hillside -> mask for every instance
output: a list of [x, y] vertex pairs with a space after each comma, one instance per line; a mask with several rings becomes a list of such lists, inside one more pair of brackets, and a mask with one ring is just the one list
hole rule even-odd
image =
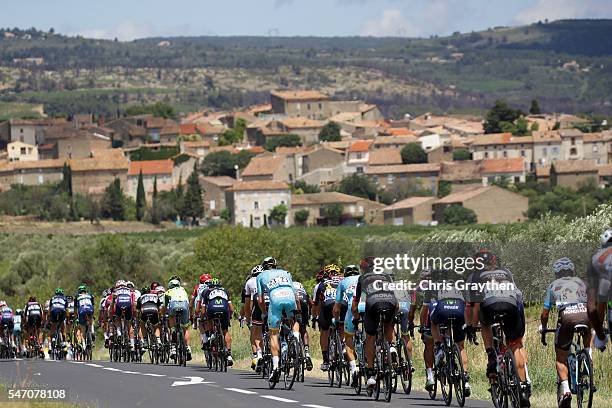
[[340, 97], [364, 98], [380, 105], [386, 114], [397, 117], [407, 112], [418, 113], [426, 110], [454, 112], [479, 111], [490, 106], [494, 99], [504, 98], [526, 109], [531, 98], [538, 98], [545, 110], [554, 111], [612, 113], [612, 20], [563, 20], [514, 28], [501, 27], [477, 32], [427, 39], [352, 37], [197, 37], [151, 38], [125, 42], [87, 39], [31, 30], [0, 30], [0, 101], [12, 102], [45, 103], [47, 112], [52, 114], [88, 111], [112, 115], [127, 104], [163, 100], [176, 104], [180, 110], [193, 110], [207, 106], [224, 109], [266, 101], [268, 90], [287, 87], [317, 88]]

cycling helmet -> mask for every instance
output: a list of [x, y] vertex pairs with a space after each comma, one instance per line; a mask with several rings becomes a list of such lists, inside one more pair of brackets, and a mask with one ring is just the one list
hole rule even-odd
[[181, 285], [180, 281], [177, 279], [171, 279], [168, 284], [169, 289], [174, 289], [172, 288], [180, 287]]
[[141, 294], [146, 294], [150, 292], [150, 288], [145, 286], [141, 288]]
[[2, 307], [6, 307], [7, 305], [6, 301], [2, 300], [0, 300], [0, 308]]
[[256, 265], [251, 269], [251, 277], [255, 277], [259, 275], [262, 271], [263, 273], [263, 268], [260, 264]]
[[493, 267], [497, 266], [498, 260], [497, 256], [490, 251], [486, 249], [481, 249], [483, 250], [480, 250], [475, 254], [474, 259], [476, 260], [480, 259], [482, 263], [483, 264], [488, 267]]
[[35, 296], [30, 296], [28, 300], [28, 302], [29, 302], [33, 303], [37, 301]]
[[74, 300], [73, 296], [69, 295], [67, 297], [66, 295], [66, 300], [69, 304], [70, 303]]
[[199, 283], [202, 284], [203, 284], [212, 279], [212, 276], [209, 274], [201, 274], [199, 278]]
[[126, 284], [127, 287], [131, 289], [134, 289], [135, 286], [133, 282], [131, 281], [127, 281]]
[[172, 275], [170, 279], [170, 281], [173, 280], [179, 280], [177, 281], [181, 282], [181, 278], [177, 275]]
[[115, 288], [122, 287], [126, 286], [126, 282], [123, 280], [119, 280], [115, 283], [115, 287], [117, 287]]
[[363, 258], [360, 262], [360, 268], [363, 273], [368, 273], [373, 272], [374, 269], [375, 257], [371, 256], [370, 256]]
[[600, 238], [600, 242], [602, 246], [603, 247], [607, 245], [612, 243], [612, 229], [607, 229], [601, 234]]
[[22, 309], [16, 309], [15, 312], [16, 315], [21, 315], [22, 313]]
[[324, 267], [323, 269], [324, 275], [329, 276], [336, 275], [340, 274], [340, 270], [341, 271], [339, 266], [335, 264], [329, 264], [325, 266]]
[[87, 286], [83, 284], [78, 287], [78, 294], [87, 292]]
[[294, 281], [293, 284], [294, 289], [297, 290], [305, 291], [305, 289], [301, 282]]
[[157, 286], [155, 290], [157, 294], [158, 293], [164, 293], [166, 292], [166, 288], [160, 285], [158, 286]]
[[344, 269], [344, 274], [346, 277], [360, 274], [360, 270], [358, 266], [353, 264], [349, 265], [347, 265]]
[[210, 282], [210, 286], [213, 287], [221, 287], [221, 281], [217, 278], [213, 278]]
[[58, 287], [55, 291], [55, 295], [64, 295], [64, 291], [63, 289]]
[[267, 257], [262, 261], [261, 265], [264, 271], [265, 270], [276, 269], [277, 267], [277, 262], [275, 258], [271, 257]]
[[156, 288], [160, 286], [160, 283], [156, 281], [155, 281], [151, 283], [150, 288], [151, 290], [155, 290]]
[[318, 284], [321, 280], [322, 280], [324, 276], [323, 269], [321, 268], [317, 273], [315, 279]]
[[552, 269], [556, 276], [565, 275], [569, 272], [573, 275], [575, 272], [575, 267], [572, 261], [568, 257], [563, 257], [554, 262]]

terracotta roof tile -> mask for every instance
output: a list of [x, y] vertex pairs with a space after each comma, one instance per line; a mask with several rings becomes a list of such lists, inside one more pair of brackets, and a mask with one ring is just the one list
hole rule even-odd
[[413, 135], [398, 135], [396, 136], [379, 136], [374, 139], [374, 145], [377, 146], [391, 145], [404, 144], [414, 143], [418, 142], [418, 138]]
[[600, 177], [612, 177], [612, 164], [604, 164], [606, 165], [602, 165], [598, 166], [598, 172]]
[[583, 135], [583, 142], [586, 143], [604, 142], [605, 140], [605, 135], [602, 133], [587, 133]]
[[486, 159], [482, 161], [482, 173], [486, 174], [497, 173], [519, 173], [524, 171], [524, 160], [520, 157], [515, 158], [499, 159]]
[[550, 176], [550, 170], [551, 166], [549, 165], [545, 165], [547, 166], [541, 166], [536, 168], [536, 177], [541, 178], [546, 178]]
[[371, 145], [372, 145], [373, 141], [371, 140], [358, 140], [351, 143], [348, 149], [349, 152], [364, 152], [369, 151]]
[[482, 161], [478, 160], [471, 160], [467, 161], [443, 162], [441, 166], [441, 180], [448, 181], [467, 181], [480, 179], [481, 175]]
[[460, 192], [454, 193], [437, 200], [434, 204], [443, 204], [460, 203], [475, 197], [488, 191], [494, 188], [494, 186], [475, 186], [475, 187], [464, 190]]
[[129, 170], [129, 162], [120, 149], [108, 149], [106, 150], [94, 150], [92, 153], [92, 157], [81, 159], [73, 159], [69, 161], [72, 171], [76, 172], [83, 171], [115, 170]]
[[423, 197], [411, 197], [397, 202], [384, 208], [383, 211], [397, 210], [402, 209], [412, 208], [429, 202], [432, 203], [437, 199], [434, 197], [427, 196]]
[[415, 132], [405, 127], [393, 128], [394, 127], [383, 130], [383, 134], [391, 136], [398, 136], [413, 135], [417, 134]]
[[172, 160], [148, 160], [146, 161], [132, 161], [129, 166], [128, 176], [138, 176], [141, 170], [144, 175], [169, 174], [172, 174], [173, 170], [173, 164]]
[[316, 205], [338, 203], [356, 203], [365, 200], [364, 198], [349, 195], [338, 192], [320, 192], [322, 193], [302, 194], [298, 194], [292, 195], [292, 206], [307, 205]]
[[231, 177], [227, 176], [200, 176], [199, 179], [215, 185], [221, 187], [229, 187], [239, 182], [235, 179]]
[[387, 174], [417, 173], [436, 173], [440, 171], [440, 164], [436, 163], [426, 163], [422, 164], [403, 164], [399, 165], [377, 166], [371, 166], [366, 170], [366, 174], [374, 175]]
[[566, 173], [597, 173], [598, 169], [595, 161], [589, 160], [557, 160], [552, 163], [555, 173], [561, 174]]
[[182, 124], [179, 126], [180, 134], [183, 135], [188, 135], [195, 134], [197, 133], [197, 129], [195, 124], [191, 123], [186, 123], [188, 124]]
[[368, 164], [371, 166], [382, 165], [393, 165], [402, 164], [402, 159], [400, 149], [392, 148], [382, 148], [370, 151]]
[[298, 128], [323, 128], [323, 122], [307, 118], [299, 117], [291, 117], [289, 118], [285, 118], [280, 120], [283, 126], [289, 129]]
[[472, 145], [476, 146], [491, 145], [521, 144], [529, 144], [533, 143], [533, 138], [530, 136], [514, 136], [510, 133], [499, 133], [497, 134], [492, 134], [476, 135], [472, 137], [473, 140]]
[[269, 175], [273, 175], [283, 163], [283, 157], [279, 155], [261, 155], [252, 158], [249, 163], [243, 171], [241, 175], [245, 177], [254, 176]]
[[318, 91], [310, 90], [305, 90], [301, 91], [274, 91], [270, 94], [285, 100], [294, 101], [321, 100], [328, 100], [329, 96], [325, 94]]
[[225, 191], [255, 191], [278, 190], [289, 190], [289, 187], [287, 183], [278, 181], [269, 181], [241, 181], [236, 183], [227, 190]]
[[534, 131], [533, 133], [532, 131], [533, 142], [536, 144], [540, 143], [557, 142], [561, 142], [561, 138], [558, 131], [550, 131], [544, 132]]

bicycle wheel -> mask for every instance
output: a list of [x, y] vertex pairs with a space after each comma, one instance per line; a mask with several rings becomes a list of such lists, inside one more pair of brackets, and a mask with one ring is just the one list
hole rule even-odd
[[590, 357], [586, 350], [581, 350], [578, 354], [576, 363], [578, 368], [578, 375], [576, 387], [577, 408], [581, 408], [585, 407], [590, 408], [592, 407], [594, 389], [593, 371], [592, 362]]
[[375, 377], [376, 383], [374, 389], [374, 398], [377, 402], [378, 401], [380, 397], [381, 385], [381, 378], [382, 356], [382, 350], [380, 350], [380, 352], [376, 354], [375, 359], [374, 369], [375, 371]]
[[398, 356], [400, 361], [397, 363], [400, 364], [401, 362], [399, 376], [401, 381], [402, 387], [405, 394], [409, 394], [411, 393], [413, 374], [413, 368], [411, 359], [408, 353], [407, 346], [403, 340], [401, 346], [398, 350]]
[[335, 370], [336, 384], [338, 388], [341, 388], [343, 381], [344, 359], [344, 354], [342, 348], [342, 344], [338, 330], [335, 333], [335, 342], [336, 346], [335, 359]]
[[434, 380], [433, 385], [429, 391], [428, 389], [428, 393], [431, 400], [435, 400], [437, 395], [437, 393], [438, 375], [436, 371], [434, 375]]
[[451, 376], [454, 388], [455, 394], [455, 398], [459, 406], [462, 407], [465, 405], [465, 380], [463, 364], [461, 356], [461, 353], [457, 344], [454, 344], [452, 349], [451, 366]]
[[386, 402], [390, 402], [393, 391], [392, 382], [393, 370], [391, 362], [390, 347], [388, 343], [384, 340], [384, 354], [382, 359], [382, 363], [381, 372], [383, 376], [382, 381], [384, 389], [384, 396]]
[[327, 370], [329, 387], [333, 387], [335, 383], [335, 365], [336, 359], [335, 352], [336, 354], [335, 336], [331, 335], [330, 334], [328, 342], [328, 372]]
[[519, 378], [515, 359], [514, 354], [511, 350], [506, 350], [504, 355], [506, 375], [506, 391], [509, 397], [508, 399], [511, 404], [513, 408], [521, 408], [520, 397], [520, 386], [521, 386]]
[[291, 341], [289, 342], [285, 361], [284, 373], [285, 388], [288, 390], [292, 389], [298, 374], [300, 363], [298, 356], [297, 346], [295, 338], [291, 336]]
[[450, 375], [449, 358], [449, 354], [448, 350], [445, 350], [445, 356], [438, 369], [438, 376], [440, 384], [441, 395], [443, 400], [448, 407], [452, 400], [452, 387], [450, 381]]
[[357, 371], [358, 369], [357, 376], [357, 381], [354, 388], [356, 395], [360, 395], [362, 390], [363, 382], [363, 378], [365, 375], [365, 369], [361, 362], [358, 363]]

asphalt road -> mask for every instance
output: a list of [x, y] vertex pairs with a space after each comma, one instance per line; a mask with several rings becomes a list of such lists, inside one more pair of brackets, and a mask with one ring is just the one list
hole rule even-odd
[[[317, 408], [406, 407], [418, 407], [445, 406], [440, 400], [431, 401], [425, 393], [412, 391], [411, 395], [395, 393], [390, 404], [381, 401], [377, 402], [363, 395], [357, 396], [350, 387], [330, 388], [324, 380], [307, 378], [305, 383], [296, 383], [293, 390], [284, 390], [280, 382], [275, 390], [268, 390], [267, 382], [251, 372], [229, 369], [227, 373], [215, 373], [202, 366], [190, 365], [186, 367], [166, 366], [156, 366], [146, 363], [111, 363], [103, 360], [89, 363], [67, 361], [31, 360], [1, 360], [0, 365], [0, 381], [6, 384], [18, 384], [16, 388], [35, 388], [66, 389], [70, 401], [101, 408], [124, 408], [140, 406], [150, 408], [177, 408], [181, 407], [268, 408], [298, 407]], [[465, 407], [491, 407], [491, 402], [468, 400]], [[454, 400], [452, 406], [457, 406]]]

